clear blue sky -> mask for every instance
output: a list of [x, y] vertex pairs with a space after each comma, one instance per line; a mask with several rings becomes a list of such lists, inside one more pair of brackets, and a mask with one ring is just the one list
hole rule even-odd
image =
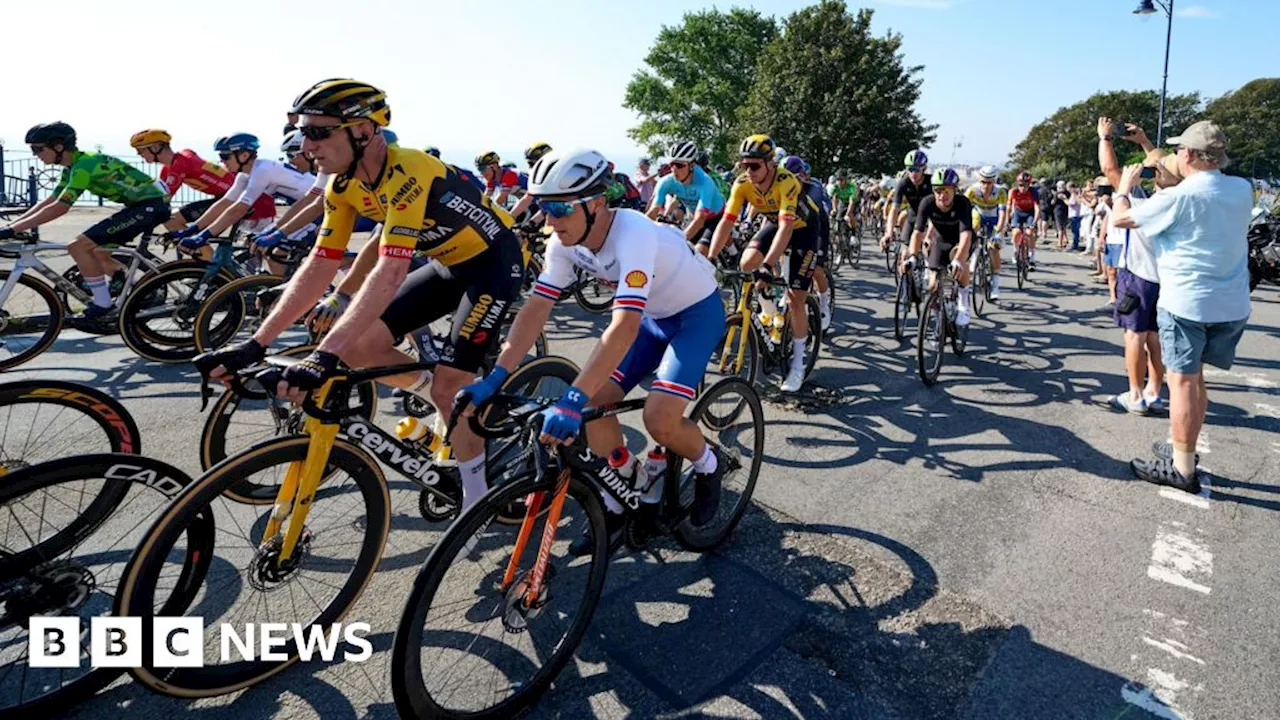
[[[288, 104], [298, 92], [325, 76], [355, 76], [388, 90], [396, 128], [408, 145], [439, 145], [449, 159], [462, 163], [488, 147], [513, 160], [531, 142], [596, 146], [627, 168], [641, 152], [624, 134], [636, 119], [620, 105], [626, 85], [662, 24], [678, 24], [683, 13], [709, 4], [663, 0], [627, 4], [568, 0], [544, 3], [503, 0], [476, 4], [428, 0], [221, 0], [216, 3], [179, 3], [166, 0], [58, 0], [58, 14], [68, 25], [55, 40], [48, 35], [48, 4], [28, 1], [7, 4], [0, 40], [6, 60], [5, 107], [0, 133], [10, 151], [22, 149], [22, 132], [36, 122], [61, 119], [76, 125], [84, 144], [128, 155], [127, 137], [140, 128], [163, 125], [181, 144], [210, 155], [213, 137], [242, 129], [276, 143]], [[965, 138], [956, 161], [1002, 161], [1032, 123], [1098, 90], [1159, 88], [1164, 39], [1163, 14], [1143, 22], [1131, 14], [1137, 0], [870, 0], [876, 32], [902, 32], [907, 63], [925, 65], [921, 114], [939, 127], [934, 160], [949, 158], [953, 139]], [[1265, 34], [1280, 26], [1280, 0], [1177, 0], [1169, 90], [1215, 96], [1250, 79], [1280, 72]], [[747, 4], [782, 17], [807, 3], [770, 0]], [[32, 64], [14, 73], [19, 58], [32, 58]]]

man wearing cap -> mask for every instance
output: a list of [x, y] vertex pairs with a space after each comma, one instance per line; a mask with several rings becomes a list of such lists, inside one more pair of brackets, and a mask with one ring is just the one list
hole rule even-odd
[[1160, 289], [1156, 315], [1162, 352], [1168, 373], [1172, 444], [1158, 443], [1153, 447], [1154, 459], [1133, 459], [1130, 467], [1140, 479], [1194, 493], [1200, 493], [1195, 448], [1209, 405], [1202, 367], [1204, 363], [1229, 370], [1250, 313], [1246, 239], [1253, 199], [1248, 181], [1221, 173], [1228, 164], [1225, 133], [1212, 121], [1200, 121], [1168, 141], [1176, 147], [1176, 165], [1183, 182], [1158, 193], [1135, 208], [1125, 195], [1139, 181], [1141, 166], [1125, 167], [1116, 195], [1114, 226], [1120, 229], [1142, 229], [1154, 245]]

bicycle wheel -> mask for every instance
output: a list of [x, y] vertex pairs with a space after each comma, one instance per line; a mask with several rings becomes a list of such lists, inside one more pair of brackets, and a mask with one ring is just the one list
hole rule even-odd
[[[503, 383], [501, 392], [525, 397], [558, 400], [573, 384], [580, 372], [578, 366], [565, 358], [550, 356], [528, 361], [515, 370]], [[486, 473], [492, 472], [490, 485], [504, 484], [523, 469], [517, 459], [525, 452], [518, 436], [487, 439], [486, 444]], [[499, 516], [499, 521], [519, 523], [523, 518], [522, 510], [518, 515], [510, 508]], [[480, 413], [480, 421], [483, 426], [493, 417], [491, 408]]]
[[958, 357], [963, 357], [967, 345], [967, 341], [969, 333], [969, 325], [963, 326], [952, 324], [950, 336], [952, 349]]
[[847, 248], [846, 251], [846, 261], [852, 269], [857, 270], [860, 264], [862, 245], [862, 241], [860, 232], [851, 232], [846, 235]]
[[[735, 377], [754, 387], [760, 376], [760, 339], [754, 326], [749, 323], [743, 336], [742, 315], [735, 312], [727, 318], [724, 336], [713, 352], [708, 363], [708, 368], [698, 389], [700, 395], [705, 387], [717, 385], [724, 379]], [[722, 430], [736, 421], [745, 404], [739, 403], [708, 410], [702, 419], [712, 430]], [[741, 356], [741, 367], [737, 366]]]
[[[531, 582], [533, 558], [553, 513], [529, 523], [530, 549], [512, 561], [522, 528], [493, 522], [501, 510], [536, 490], [549, 504], [557, 489], [550, 483], [535, 485], [529, 478], [490, 492], [455, 522], [431, 553], [413, 585], [396, 632], [391, 663], [393, 696], [400, 717], [491, 719], [515, 718], [530, 708], [547, 689], [577, 649], [601, 595], [607, 571], [608, 546], [602, 503], [596, 490], [569, 479], [552, 542], [542, 544], [550, 552], [541, 593], [529, 604], [523, 597]], [[586, 533], [591, 539], [591, 554], [576, 558], [568, 553], [569, 542]], [[517, 571], [508, 585], [501, 583], [509, 568]], [[466, 550], [474, 537], [474, 550]]]
[[196, 316], [194, 330], [194, 341], [198, 352], [208, 352], [247, 338], [252, 335], [270, 312], [271, 306], [260, 307], [257, 298], [259, 291], [279, 286], [283, 281], [280, 277], [272, 275], [257, 275], [237, 279], [224, 285], [213, 292], [203, 304]]
[[[702, 526], [694, 526], [687, 520], [676, 528], [674, 535], [678, 543], [686, 549], [702, 552], [713, 549], [727, 540], [749, 505], [764, 457], [765, 433], [765, 416], [755, 388], [738, 378], [727, 378], [715, 384], [698, 400], [689, 416], [696, 423], [715, 431], [714, 439], [737, 467], [723, 478], [721, 503], [713, 520]], [[670, 455], [664, 482], [679, 482], [683, 495], [688, 492], [688, 501], [692, 502], [693, 484], [693, 468], [682, 469], [683, 462], [678, 456]], [[721, 405], [743, 408], [730, 426], [714, 427], [706, 420], [724, 414], [715, 408]]]
[[[12, 369], [30, 360], [49, 348], [57, 337], [62, 327], [66, 311], [64, 306], [50, 286], [25, 274], [20, 277], [0, 309], [0, 371]], [[9, 270], [0, 270], [0, 288], [8, 281], [11, 274]]]
[[1016, 279], [1018, 288], [1023, 290], [1027, 277], [1029, 256], [1024, 244], [1016, 249]]
[[122, 405], [109, 396], [91, 387], [71, 382], [52, 380], [25, 380], [0, 384], [0, 475], [51, 460], [74, 455], [105, 452], [140, 453], [140, 434], [135, 421]]
[[[220, 624], [231, 623], [238, 634], [246, 631], [246, 623], [282, 622], [300, 624], [303, 636], [330, 631], [357, 600], [377, 568], [390, 525], [389, 489], [376, 461], [359, 448], [339, 438], [334, 442], [321, 486], [312, 504], [295, 554], [288, 562], [279, 559], [280, 535], [269, 539], [262, 536], [274, 506], [244, 505], [223, 495], [233, 485], [255, 475], [259, 484], [278, 484], [292, 464], [306, 461], [310, 437], [288, 437], [255, 447], [218, 466], [186, 486], [148, 529], [122, 574], [114, 614], [143, 618], [143, 664], [129, 670], [135, 679], [158, 693], [187, 698], [209, 697], [241, 690], [278, 673], [298, 659], [298, 643], [290, 637], [279, 650], [287, 659], [220, 659]], [[186, 526], [204, 513], [220, 530], [200, 552], [210, 569], [195, 581], [193, 604], [179, 611], [201, 618], [205, 626], [204, 667], [166, 668], [154, 665], [152, 619], [161, 613], [154, 587], [173, 573], [172, 562], [192, 549], [181, 544]]]
[[202, 267], [186, 266], [158, 273], [142, 280], [127, 297], [120, 311], [119, 328], [123, 341], [139, 356], [156, 362], [175, 363], [188, 361], [197, 354], [194, 336], [195, 319], [207, 296], [230, 281], [229, 275], [219, 273], [205, 280], [206, 269]]
[[[55, 717], [112, 682], [124, 669], [94, 668], [89, 665], [87, 630], [94, 618], [110, 613], [118, 579], [148, 519], [160, 513], [189, 479], [180, 471], [160, 461], [128, 454], [96, 454], [63, 458], [12, 472], [0, 484], [0, 597], [0, 716]], [[30, 620], [36, 616], [76, 617], [82, 628], [80, 668], [31, 668], [27, 652], [30, 642]], [[180, 613], [193, 599], [191, 582], [208, 568], [202, 555], [189, 553], [173, 559], [180, 570], [166, 579], [157, 596], [164, 599], [162, 614]], [[190, 547], [197, 548], [212, 537], [213, 529], [206, 517], [196, 517], [185, 531]]]
[[937, 293], [930, 293], [921, 312], [917, 336], [917, 361], [919, 375], [926, 386], [932, 386], [938, 378], [943, 362], [944, 345], [946, 340], [945, 327], [945, 311]]
[[573, 294], [576, 301], [584, 310], [594, 314], [604, 314], [610, 311], [616, 291], [614, 287], [592, 276], [587, 276], [580, 272]]
[[830, 274], [833, 275], [838, 272], [845, 259], [845, 242], [846, 230], [843, 226], [843, 223], [838, 223], [831, 233], [830, 241], [829, 266]]
[[805, 379], [810, 377], [816, 364], [822, 343], [823, 332], [821, 323], [822, 319], [819, 301], [810, 294], [806, 299], [806, 307], [809, 325], [809, 332], [806, 338], [805, 353]]
[[987, 256], [984, 254], [979, 256], [970, 294], [971, 298], [971, 305], [975, 316], [981, 316], [989, 293], [989, 269]]
[[[301, 410], [286, 406], [276, 407], [266, 398], [247, 398], [228, 391], [221, 394], [215, 401], [202, 430], [200, 445], [200, 460], [202, 469], [207, 470], [229, 457], [240, 453], [257, 444], [280, 436], [300, 434], [305, 417]], [[372, 380], [353, 387], [352, 407], [360, 407], [359, 416], [367, 418], [376, 418], [378, 399], [377, 386]], [[229, 495], [244, 503], [273, 502], [276, 494], [276, 487], [257, 487], [247, 482], [229, 488]], [[288, 357], [306, 357], [315, 346], [303, 345], [282, 350], [278, 355]]]
[[896, 339], [901, 342], [907, 339], [908, 335], [914, 332], [908, 328], [909, 315], [912, 308], [912, 294], [910, 285], [911, 279], [908, 274], [899, 276], [895, 295], [894, 316], [894, 330]]

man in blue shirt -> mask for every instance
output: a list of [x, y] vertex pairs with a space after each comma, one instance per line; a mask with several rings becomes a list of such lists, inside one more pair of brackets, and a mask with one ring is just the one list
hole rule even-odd
[[[692, 243], [709, 248], [713, 234], [722, 216], [725, 203], [725, 197], [715, 182], [695, 161], [698, 152], [695, 144], [690, 141], [680, 141], [673, 144], [670, 150], [670, 161], [671, 173], [662, 178], [658, 184], [647, 212], [652, 220], [665, 212], [668, 198], [672, 196], [681, 203], [692, 218], [684, 231], [686, 239]], [[706, 255], [706, 248], [701, 248], [702, 253]]]
[[1220, 127], [1209, 121], [1200, 121], [1168, 141], [1177, 147], [1177, 163], [1183, 182], [1161, 192], [1139, 206], [1131, 207], [1126, 197], [1139, 178], [1141, 166], [1126, 166], [1115, 202], [1115, 227], [1142, 229], [1154, 244], [1160, 287], [1157, 316], [1162, 353], [1167, 368], [1173, 443], [1155, 445], [1156, 460], [1135, 459], [1130, 465], [1140, 479], [1194, 493], [1201, 492], [1194, 451], [1207, 412], [1208, 400], [1203, 373], [1203, 363], [1229, 370], [1250, 313], [1247, 261], [1247, 231], [1253, 199], [1248, 181], [1224, 175], [1220, 170], [1227, 166], [1226, 139]]

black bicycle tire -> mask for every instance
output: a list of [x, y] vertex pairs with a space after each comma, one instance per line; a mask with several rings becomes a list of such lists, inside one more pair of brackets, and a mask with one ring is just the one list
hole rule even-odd
[[135, 454], [141, 453], [141, 440], [138, 425], [126, 408], [111, 396], [90, 386], [69, 381], [46, 379], [22, 380], [0, 383], [0, 408], [11, 404], [38, 403], [56, 405], [75, 409], [89, 415], [106, 434], [112, 452]]
[[[150, 331], [145, 322], [137, 319], [138, 313], [149, 308], [141, 307], [147, 294], [170, 284], [187, 280], [198, 280], [204, 276], [205, 268], [181, 267], [171, 271], [159, 273], [138, 283], [122, 305], [119, 317], [119, 331], [126, 345], [141, 357], [156, 362], [171, 364], [189, 361], [198, 353], [194, 337], [195, 316], [191, 323], [192, 331], [189, 339], [184, 336], [180, 339], [169, 336], [162, 336]], [[224, 274], [218, 273], [210, 279], [210, 293], [214, 292], [229, 281]]]
[[[22, 352], [7, 358], [0, 359], [0, 371], [9, 370], [31, 360], [47, 350], [57, 338], [63, 326], [66, 310], [54, 289], [45, 283], [25, 274], [18, 279], [18, 284], [31, 289], [47, 302], [50, 310], [50, 317], [48, 325], [36, 343]], [[0, 284], [5, 283], [11, 274], [11, 270], [0, 270]]]
[[[750, 503], [763, 461], [765, 450], [766, 421], [759, 396], [755, 389], [738, 378], [730, 377], [718, 382], [699, 398], [689, 416], [696, 423], [718, 395], [733, 392], [740, 392], [747, 406], [751, 407], [754, 417], [755, 434], [750, 462], [749, 477], [736, 509], [730, 514], [727, 521], [708, 539], [699, 539], [698, 534], [704, 528], [695, 528], [687, 520], [676, 527], [674, 534], [677, 543], [687, 550], [704, 552], [715, 549], [727, 541], [745, 513]], [[681, 477], [680, 458], [671, 454], [666, 470], [665, 483], [680, 482]]]
[[[224, 285], [213, 292], [205, 301], [196, 317], [194, 325], [194, 341], [198, 352], [203, 353], [218, 349], [239, 331], [248, 315], [247, 308], [242, 294], [246, 287], [260, 286], [264, 289], [277, 286], [285, 281], [277, 275], [254, 275], [237, 279]], [[227, 334], [214, 337], [210, 326], [214, 312], [221, 308], [227, 296], [232, 296], [236, 298], [228, 309], [234, 317], [238, 317], [234, 330]]]
[[[806, 308], [808, 312], [809, 328], [809, 335], [806, 339], [806, 348], [805, 371], [804, 376], [807, 380], [812, 374], [822, 347], [824, 332], [822, 328], [822, 314], [818, 300], [811, 295], [806, 297]], [[808, 347], [812, 343], [812, 348]]]
[[[920, 320], [917, 332], [917, 365], [919, 375], [926, 386], [931, 386], [935, 384], [939, 376], [943, 362], [942, 357], [945, 350], [946, 337], [945, 332], [945, 311], [940, 303], [938, 294], [932, 292], [926, 299], [920, 313]], [[942, 326], [937, 334], [937, 359], [932, 370], [926, 369], [925, 352], [925, 344], [932, 313], [936, 313]]]
[[894, 326], [895, 338], [901, 342], [907, 340], [906, 324], [911, 307], [910, 296], [910, 289], [907, 285], [910, 280], [909, 276], [905, 274], [898, 277], [895, 295], [894, 316]]
[[[114, 611], [116, 615], [143, 617], [143, 664], [129, 670], [134, 679], [155, 692], [181, 698], [202, 698], [232, 693], [259, 683], [279, 673], [298, 660], [295, 641], [289, 640], [282, 649], [288, 659], [281, 661], [243, 660], [229, 665], [165, 669], [161, 673], [149, 665], [154, 640], [149, 619], [155, 616], [153, 596], [155, 579], [182, 530], [233, 483], [256, 466], [265, 467], [305, 459], [311, 438], [296, 435], [261, 444], [221, 463], [186, 486], [148, 530], [121, 576]], [[326, 627], [341, 620], [360, 597], [377, 570], [390, 528], [390, 501], [387, 483], [376, 461], [354, 445], [338, 438], [331, 448], [329, 464], [347, 468], [365, 500], [365, 533], [359, 557], [354, 563], [351, 576], [335, 594], [332, 600], [305, 627]]]
[[[518, 717], [529, 710], [543, 695], [575, 653], [590, 624], [603, 591], [608, 569], [608, 543], [605, 530], [604, 509], [597, 490], [571, 479], [568, 491], [584, 507], [593, 535], [591, 578], [572, 626], [557, 645], [557, 649], [533, 678], [500, 704], [480, 711], [456, 712], [440, 707], [429, 695], [425, 686], [420, 660], [423, 632], [431, 601], [453, 560], [480, 527], [498, 515], [501, 509], [539, 487], [528, 482], [518, 481], [489, 493], [456, 520], [433, 550], [417, 576], [409, 593], [394, 638], [391, 665], [393, 698], [400, 717], [482, 720], [505, 720]], [[541, 487], [550, 491], [549, 482]]]
[[[740, 374], [726, 375], [725, 378], [737, 377], [753, 387], [760, 379], [760, 340], [753, 323], [748, 323], [746, 333], [747, 337], [744, 355], [744, 369], [749, 367], [746, 375]], [[742, 314], [734, 311], [726, 320], [725, 332], [718, 346], [718, 352], [723, 353], [729, 341], [729, 333], [733, 329], [741, 332]], [[736, 420], [742, 410], [741, 406], [737, 406], [723, 416], [716, 416], [708, 421], [708, 427], [717, 431], [722, 430]], [[742, 340], [735, 338], [733, 342], [734, 360], [741, 345]], [[699, 395], [703, 394], [702, 382], [697, 390]], [[721, 364], [725, 363], [722, 357]]]

